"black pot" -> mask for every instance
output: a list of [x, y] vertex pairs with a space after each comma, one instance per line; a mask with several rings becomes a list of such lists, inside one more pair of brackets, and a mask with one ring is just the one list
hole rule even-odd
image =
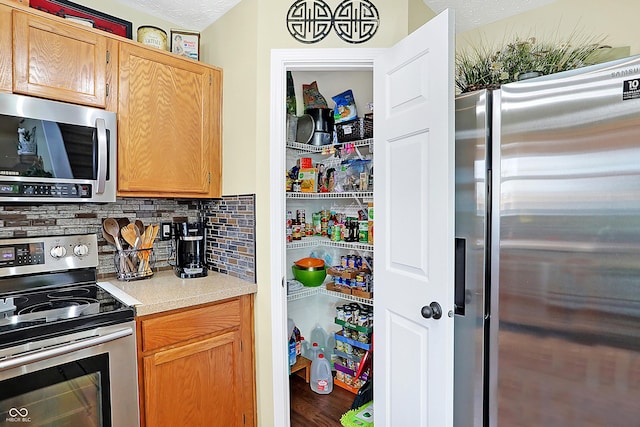
[[311, 115], [315, 122], [315, 126], [314, 130], [318, 132], [325, 132], [332, 133], [334, 129], [334, 124], [333, 109], [329, 108], [308, 108], [305, 110], [305, 114]]

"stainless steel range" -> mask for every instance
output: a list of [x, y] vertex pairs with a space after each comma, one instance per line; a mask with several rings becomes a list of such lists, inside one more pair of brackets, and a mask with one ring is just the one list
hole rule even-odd
[[110, 293], [108, 284], [97, 283], [98, 248], [96, 234], [9, 239], [0, 240], [0, 426], [30, 425], [35, 426], [139, 426], [134, 309]]

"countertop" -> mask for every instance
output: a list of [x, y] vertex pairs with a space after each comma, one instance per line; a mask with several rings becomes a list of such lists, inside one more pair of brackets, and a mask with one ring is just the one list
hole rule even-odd
[[[118, 297], [128, 303], [135, 306], [136, 316], [142, 316], [170, 310], [193, 306], [257, 292], [257, 284], [245, 281], [235, 277], [215, 272], [208, 271], [208, 277], [188, 279], [179, 279], [172, 270], [165, 270], [154, 273], [152, 277], [141, 280], [127, 282], [114, 279], [98, 283], [103, 287], [108, 288]], [[119, 294], [118, 290], [122, 291], [125, 295]]]

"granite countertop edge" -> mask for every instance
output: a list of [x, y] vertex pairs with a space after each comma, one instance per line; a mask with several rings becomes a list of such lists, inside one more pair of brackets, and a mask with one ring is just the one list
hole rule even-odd
[[239, 278], [215, 272], [209, 272], [207, 277], [188, 279], [182, 279], [176, 276], [172, 270], [155, 272], [153, 277], [141, 280], [127, 282], [114, 279], [104, 279], [105, 286], [111, 285], [124, 294], [116, 295], [135, 308], [136, 316], [142, 316], [219, 301], [239, 296], [257, 293], [257, 284], [243, 280]]

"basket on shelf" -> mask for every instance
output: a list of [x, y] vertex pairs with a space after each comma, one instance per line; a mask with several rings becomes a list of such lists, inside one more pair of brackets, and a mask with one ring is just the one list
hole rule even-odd
[[373, 113], [368, 113], [363, 117], [359, 117], [353, 120], [343, 122], [335, 124], [338, 142], [342, 143], [371, 138], [373, 137]]
[[129, 281], [142, 279], [153, 276], [153, 269], [155, 261], [155, 256], [151, 247], [147, 249], [133, 249], [121, 250], [116, 252], [114, 258], [117, 279], [123, 281]]

